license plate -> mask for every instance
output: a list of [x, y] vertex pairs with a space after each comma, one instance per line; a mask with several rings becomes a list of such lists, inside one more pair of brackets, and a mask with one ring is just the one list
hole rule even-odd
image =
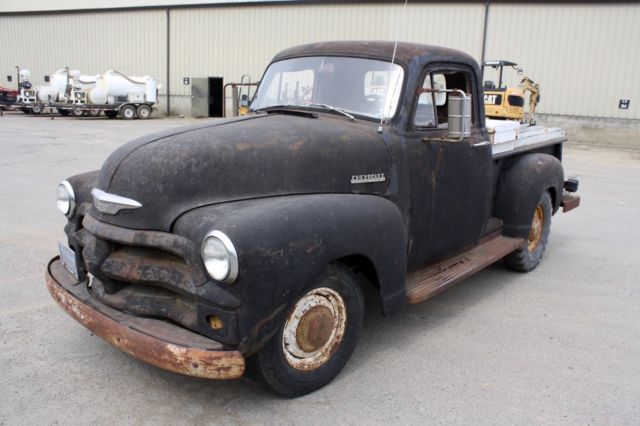
[[58, 241], [58, 245], [60, 254], [60, 258], [62, 263], [69, 273], [73, 275], [78, 280], [78, 268], [77, 268], [75, 252], [62, 241]]

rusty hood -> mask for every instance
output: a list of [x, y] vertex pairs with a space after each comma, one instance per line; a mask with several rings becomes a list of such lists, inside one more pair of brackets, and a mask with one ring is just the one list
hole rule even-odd
[[150, 135], [127, 143], [113, 153], [105, 162], [99, 174], [97, 188], [102, 191], [137, 201], [141, 207], [119, 211], [115, 214], [101, 213], [94, 204], [90, 213], [101, 221], [128, 228], [169, 231], [174, 221], [185, 212], [201, 206], [232, 201], [293, 194], [341, 193], [382, 194], [387, 190], [390, 158], [382, 135], [376, 133], [376, 124], [360, 121], [352, 122], [343, 117], [324, 114], [271, 114], [252, 114], [244, 118], [227, 120]]

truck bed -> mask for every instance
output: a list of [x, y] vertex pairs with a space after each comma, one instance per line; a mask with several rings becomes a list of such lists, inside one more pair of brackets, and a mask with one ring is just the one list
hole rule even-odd
[[542, 147], [557, 144], [566, 141], [566, 137], [564, 131], [559, 128], [548, 128], [543, 126], [523, 124], [513, 120], [502, 120], [486, 119], [486, 125], [490, 139], [494, 159], [511, 155], [519, 152], [531, 150]]

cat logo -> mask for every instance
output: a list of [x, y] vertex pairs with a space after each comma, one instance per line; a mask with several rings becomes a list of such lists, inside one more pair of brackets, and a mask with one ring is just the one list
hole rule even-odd
[[496, 99], [497, 95], [493, 94], [494, 95], [485, 94], [484, 97], [484, 103], [486, 104], [490, 104], [495, 105], [496, 103]]

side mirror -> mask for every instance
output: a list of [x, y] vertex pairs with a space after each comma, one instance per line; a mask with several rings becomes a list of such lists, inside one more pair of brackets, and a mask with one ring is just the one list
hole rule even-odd
[[433, 74], [433, 87], [436, 91], [435, 100], [436, 106], [441, 106], [445, 105], [447, 98], [446, 89], [447, 91], [446, 83], [446, 79], [444, 74]]
[[460, 94], [452, 95], [454, 94], [449, 95], [448, 116], [448, 135], [450, 139], [462, 140], [466, 137], [470, 136], [471, 124], [471, 96], [461, 91], [457, 90], [455, 92]]

